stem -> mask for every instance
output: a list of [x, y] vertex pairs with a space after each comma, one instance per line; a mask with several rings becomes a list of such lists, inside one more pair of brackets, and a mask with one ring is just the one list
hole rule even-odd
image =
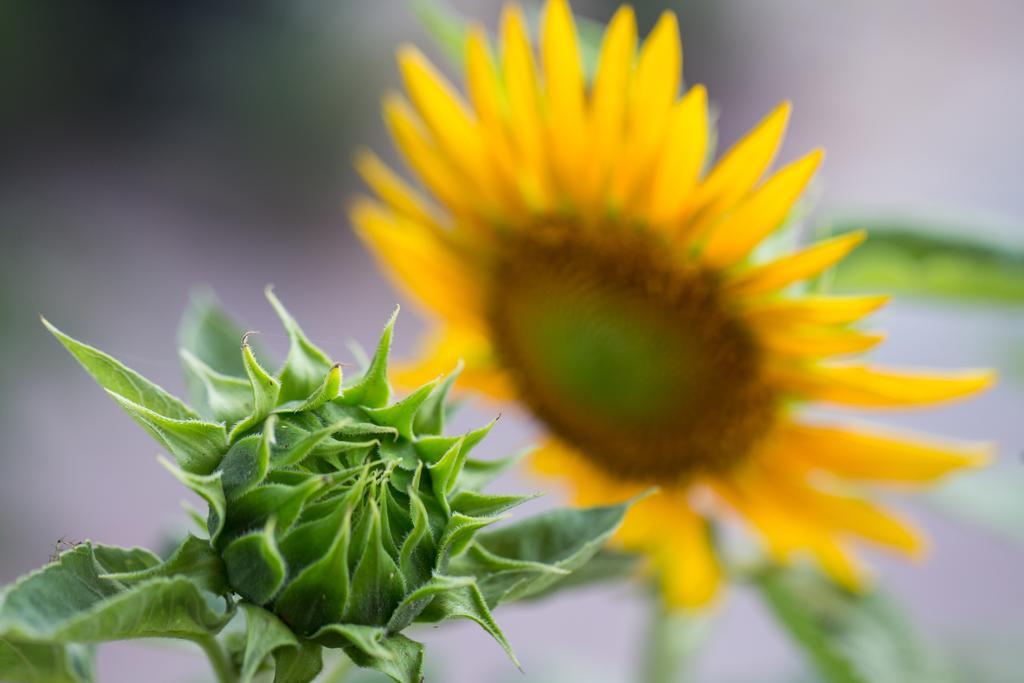
[[662, 599], [655, 595], [652, 601], [652, 619], [646, 642], [641, 680], [645, 683], [680, 683], [685, 680], [687, 670], [706, 629], [706, 620], [694, 614], [675, 610], [665, 605]]
[[236, 683], [237, 677], [234, 668], [218, 640], [212, 636], [197, 638], [195, 642], [201, 647], [209, 660], [216, 677], [217, 683]]

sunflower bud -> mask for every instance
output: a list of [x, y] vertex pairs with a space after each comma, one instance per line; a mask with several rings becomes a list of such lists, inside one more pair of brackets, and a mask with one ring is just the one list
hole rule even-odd
[[[430, 382], [395, 402], [386, 375], [395, 316], [390, 319], [364, 372], [350, 383], [343, 380], [343, 368], [315, 346], [268, 288], [267, 293], [291, 340], [284, 366], [271, 374], [245, 334], [235, 357], [226, 350], [223, 320], [201, 320], [198, 335], [185, 329], [182, 357], [196, 407], [192, 408], [107, 355], [46, 325], [112, 397], [174, 456], [163, 463], [185, 485], [206, 500], [208, 541], [192, 538], [161, 568], [150, 568], [135, 578], [147, 578], [201, 565], [207, 574], [192, 579], [224, 594], [240, 596], [249, 614], [254, 607], [273, 613], [303, 645], [341, 647], [359, 664], [375, 668], [402, 682], [419, 680], [421, 646], [399, 634], [412, 623], [462, 617], [476, 621], [513, 655], [490, 613], [490, 606], [540, 592], [588, 560], [621, 520], [624, 507], [540, 517], [493, 532], [477, 533], [532, 496], [490, 495], [478, 490], [513, 460], [482, 462], [469, 456], [492, 425], [454, 436], [444, 435], [448, 393], [457, 373]], [[204, 555], [202, 563], [186, 559]]]

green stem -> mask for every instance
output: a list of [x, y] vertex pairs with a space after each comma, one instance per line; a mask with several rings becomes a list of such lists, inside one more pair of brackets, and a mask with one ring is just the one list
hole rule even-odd
[[656, 595], [652, 601], [652, 622], [647, 636], [641, 680], [645, 683], [680, 683], [685, 680], [689, 666], [705, 631], [706, 620], [697, 615], [676, 610], [666, 606], [661, 598]]
[[220, 643], [216, 638], [211, 636], [196, 639], [197, 644], [201, 647], [209, 660], [216, 677], [217, 683], [236, 683], [237, 679], [237, 675], [230, 661]]

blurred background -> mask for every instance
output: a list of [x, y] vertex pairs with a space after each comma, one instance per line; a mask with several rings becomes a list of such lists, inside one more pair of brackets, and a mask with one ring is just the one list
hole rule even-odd
[[[287, 344], [261, 294], [269, 282], [320, 346], [344, 360], [348, 338], [371, 345], [397, 298], [351, 233], [344, 209], [360, 190], [349, 161], [360, 144], [390, 151], [379, 115], [379, 97], [398, 82], [392, 54], [401, 40], [430, 44], [404, 0], [189, 1], [9, 0], [0, 3], [0, 265], [0, 585], [45, 562], [59, 538], [153, 547], [180, 528], [182, 487], [155, 464], [155, 444], [99, 390], [37, 322], [40, 312], [77, 338], [96, 344], [175, 393], [185, 392], [176, 361], [175, 326], [192, 286], [209, 283], [232, 312], [279, 351]], [[1024, 40], [1024, 4], [1014, 0], [835, 0], [682, 0], [672, 3], [635, 1], [644, 32], [666, 6], [680, 14], [687, 83], [705, 82], [720, 115], [720, 141], [728, 146], [783, 97], [795, 102], [784, 161], [820, 144], [828, 150], [815, 216], [818, 221], [851, 215], [939, 222], [953, 231], [1017, 248], [1024, 246]], [[626, 585], [570, 593], [543, 605], [507, 608], [497, 614], [528, 674], [518, 674], [482, 631], [456, 624], [422, 634], [437, 681], [629, 681], [647, 627], [644, 601]], [[1019, 643], [1024, 633], [1024, 548], [918, 505], [905, 508], [933, 537], [929, 561], [914, 566], [872, 556], [883, 581], [933, 641], [998, 667], [999, 640]], [[904, 298], [876, 320], [891, 333], [879, 361], [946, 367], [987, 364], [1005, 370], [1001, 386], [972, 403], [883, 419], [952, 436], [999, 441], [1003, 471], [1020, 470], [1024, 407], [1024, 308], [941, 304]], [[693, 675], [698, 682], [793, 681], [802, 677], [799, 658], [756, 598], [737, 590], [726, 597]], [[145, 660], [147, 682], [204, 680], [206, 662], [170, 647], [131, 644], [104, 647], [100, 659], [101, 681], [138, 681]], [[530, 443], [533, 426], [508, 411], [488, 441], [493, 456]], [[398, 329], [397, 355], [411, 352], [423, 321], [407, 307]], [[451, 5], [495, 28], [499, 3], [464, 0]], [[610, 0], [575, 0], [575, 12], [605, 22], [617, 6]], [[499, 485], [511, 491], [538, 485], [513, 476]], [[468, 419], [494, 414], [496, 406], [471, 407]], [[990, 671], [973, 680], [1012, 681]]]

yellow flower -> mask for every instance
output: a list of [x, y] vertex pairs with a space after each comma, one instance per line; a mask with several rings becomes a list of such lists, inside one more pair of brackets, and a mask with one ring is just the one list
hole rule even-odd
[[550, 0], [543, 15], [537, 62], [519, 7], [505, 8], [496, 62], [484, 31], [474, 27], [466, 43], [466, 99], [414, 48], [402, 47], [398, 58], [408, 97], [389, 95], [384, 114], [399, 151], [427, 194], [418, 192], [367, 151], [356, 165], [378, 199], [362, 199], [352, 211], [357, 230], [398, 283], [443, 320], [410, 381], [431, 377], [465, 360], [462, 382], [496, 398], [521, 400], [551, 435], [533, 457], [536, 470], [569, 480], [580, 504], [618, 501], [657, 485], [659, 491], [636, 505], [618, 539], [624, 546], [650, 555], [671, 604], [700, 605], [715, 595], [721, 571], [706, 519], [733, 516], [749, 521], [777, 561], [808, 553], [837, 581], [855, 588], [863, 578], [847, 547], [856, 539], [914, 554], [921, 543], [907, 525], [864, 498], [870, 485], [930, 482], [952, 470], [982, 462], [985, 450], [830, 424], [808, 418], [802, 408], [813, 402], [861, 408], [896, 408], [931, 404], [973, 394], [992, 382], [989, 372], [898, 372], [849, 359], [883, 338], [850, 326], [885, 304], [885, 297], [834, 297], [794, 293], [792, 287], [837, 263], [864, 238], [862, 234], [846, 234], [765, 262], [752, 252], [783, 223], [823, 156], [816, 150], [764, 179], [784, 132], [790, 106], [782, 103], [705, 173], [709, 128], [706, 91], [697, 85], [680, 97], [681, 49], [675, 16], [667, 11], [638, 51], [634, 11], [622, 6], [606, 30], [593, 84], [585, 83], [572, 14], [565, 0]]

